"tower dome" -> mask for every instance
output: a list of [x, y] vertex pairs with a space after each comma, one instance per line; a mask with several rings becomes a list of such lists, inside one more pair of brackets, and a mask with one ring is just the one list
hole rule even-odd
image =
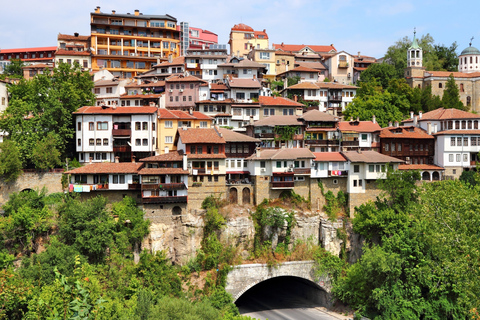
[[458, 70], [461, 72], [465, 73], [480, 72], [480, 50], [472, 46], [472, 41], [474, 38], [472, 37], [468, 47], [464, 49], [461, 53], [459, 57], [459, 61]]
[[480, 55], [480, 50], [477, 49], [477, 48], [470, 46], [468, 47], [462, 51], [460, 55], [472, 55], [472, 54], [476, 55]]
[[411, 46], [408, 48], [407, 53], [407, 67], [423, 67], [423, 51], [421, 47], [420, 47], [416, 38], [416, 29], [415, 27], [413, 40]]

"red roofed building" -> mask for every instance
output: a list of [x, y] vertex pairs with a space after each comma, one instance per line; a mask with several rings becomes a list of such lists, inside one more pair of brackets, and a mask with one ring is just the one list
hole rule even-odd
[[380, 146], [379, 133], [381, 128], [373, 118], [373, 121], [342, 121], [338, 123], [338, 129], [341, 134], [341, 142], [340, 147], [341, 151], [357, 150], [366, 151], [372, 150], [373, 151], [378, 151]]
[[238, 57], [246, 57], [251, 49], [269, 49], [269, 39], [265, 29], [262, 31], [256, 31], [252, 28], [242, 23], [233, 26], [230, 33], [229, 40], [228, 44], [230, 45], [230, 55]]
[[174, 109], [186, 111], [190, 110], [190, 108], [195, 109], [196, 105], [196, 102], [200, 100], [200, 95], [204, 92], [208, 92], [208, 83], [194, 76], [175, 75], [167, 78], [165, 81], [165, 87], [166, 91], [165, 100], [165, 106], [169, 109]]
[[301, 53], [299, 54], [305, 53], [309, 54], [334, 53], [337, 51], [333, 44], [329, 45], [298, 45], [286, 44], [283, 43], [279, 44], [272, 44], [273, 48], [279, 50], [286, 51], [294, 53]]
[[77, 62], [83, 70], [91, 70], [91, 56], [90, 47], [91, 45], [90, 40], [90, 36], [84, 36], [74, 33], [74, 35], [58, 34], [57, 41], [57, 49], [55, 55], [55, 65], [58, 65], [60, 63], [66, 63], [72, 65]]
[[303, 113], [304, 105], [300, 103], [294, 101], [288, 98], [272, 96], [259, 96], [258, 100], [260, 104], [260, 119], [276, 115], [300, 115]]
[[199, 28], [191, 27], [188, 22], [181, 22], [177, 26], [177, 30], [181, 31], [181, 54], [186, 57], [187, 51], [193, 49], [202, 49], [209, 48], [210, 46], [218, 43], [218, 35], [210, 31]]

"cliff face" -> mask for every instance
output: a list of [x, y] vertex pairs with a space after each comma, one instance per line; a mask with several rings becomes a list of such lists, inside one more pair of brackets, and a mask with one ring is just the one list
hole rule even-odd
[[[165, 217], [153, 221], [150, 228], [150, 233], [143, 243], [143, 248], [154, 251], [164, 250], [174, 263], [183, 264], [195, 256], [197, 250], [201, 248], [204, 224], [203, 215], [182, 214], [182, 215]], [[319, 244], [334, 255], [339, 255], [344, 245], [349, 259], [353, 262], [360, 258], [362, 238], [352, 233], [349, 223], [344, 228], [342, 219], [333, 222], [318, 213], [304, 212], [295, 214], [296, 223], [291, 234], [291, 243], [300, 240]], [[248, 213], [240, 215], [227, 218], [226, 226], [220, 231], [219, 236], [220, 241], [239, 247], [243, 258], [248, 258], [248, 249], [252, 247], [255, 233], [254, 224]], [[265, 237], [271, 237], [273, 246], [285, 236], [285, 229], [273, 230], [267, 228]], [[342, 232], [336, 230], [342, 230], [347, 235], [342, 237]]]

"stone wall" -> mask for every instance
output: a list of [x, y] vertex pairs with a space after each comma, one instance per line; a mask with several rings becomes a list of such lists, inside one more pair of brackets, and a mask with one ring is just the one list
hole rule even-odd
[[355, 207], [358, 207], [363, 204], [369, 201], [375, 201], [377, 197], [383, 192], [379, 188], [378, 190], [377, 185], [375, 180], [365, 180], [366, 185], [365, 188], [365, 193], [355, 193], [349, 194], [349, 201], [350, 217], [353, 218], [355, 214]]
[[[200, 209], [203, 201], [207, 196], [213, 195], [220, 198], [225, 199], [226, 197], [226, 183], [224, 175], [219, 175], [217, 183], [214, 180], [214, 176], [209, 176], [207, 175], [203, 176], [203, 181], [200, 186], [193, 186], [193, 176], [190, 175], [188, 178], [188, 210]], [[213, 181], [207, 181], [210, 177]]]
[[63, 192], [61, 181], [62, 173], [53, 173], [50, 172], [46, 173], [23, 173], [17, 180], [13, 182], [7, 183], [0, 179], [0, 206], [7, 202], [11, 193], [16, 192], [20, 192], [24, 190], [29, 189], [35, 190], [36, 189], [40, 190], [44, 187], [46, 187], [48, 191], [48, 194], [52, 193]]

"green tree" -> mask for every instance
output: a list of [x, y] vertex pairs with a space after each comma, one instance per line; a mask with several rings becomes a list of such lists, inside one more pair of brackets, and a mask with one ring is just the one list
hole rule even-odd
[[450, 71], [458, 71], [458, 61], [459, 63], [458, 57], [456, 53], [458, 46], [455, 41], [449, 48], [442, 44], [440, 45], [433, 45], [438, 59], [441, 66], [441, 70]]
[[25, 65], [23, 61], [19, 59], [12, 59], [11, 62], [4, 67], [3, 78], [7, 77], [12, 78], [23, 78], [23, 71], [22, 67], [26, 66]]
[[91, 105], [95, 97], [92, 92], [93, 83], [89, 74], [82, 71], [78, 65], [70, 66], [66, 64], [61, 64], [50, 74], [41, 74], [30, 80], [23, 79], [16, 84], [9, 85], [10, 98], [9, 105], [0, 120], [0, 128], [8, 134], [10, 139], [16, 142], [19, 148], [22, 161], [27, 167], [34, 167], [34, 157], [32, 153], [36, 145], [50, 133], [55, 135], [55, 147], [60, 153], [61, 160], [74, 151], [73, 139], [75, 131], [73, 120], [73, 114], [80, 106]]
[[375, 78], [382, 87], [383, 89], [387, 88], [391, 79], [398, 78], [398, 76], [394, 67], [395, 66], [385, 63], [381, 63], [377, 64], [372, 64], [365, 70], [361, 74], [361, 82], [368, 82]]
[[294, 85], [298, 83], [299, 83], [300, 79], [300, 77], [298, 76], [294, 76], [292, 77], [288, 77], [287, 80], [287, 86], [289, 87]]
[[0, 144], [0, 174], [5, 181], [8, 182], [15, 181], [19, 176], [22, 172], [22, 163], [19, 151], [17, 145], [14, 141], [6, 140]]
[[444, 89], [442, 100], [442, 104], [444, 108], [454, 108], [462, 110], [467, 110], [468, 108], [464, 106], [462, 102], [460, 101], [459, 90], [454, 79], [453, 74], [451, 74], [448, 79], [445, 86], [445, 91]]
[[51, 132], [46, 135], [46, 137], [37, 143], [32, 151], [32, 161], [36, 169], [43, 170], [48, 170], [61, 165], [60, 152], [56, 148], [57, 144], [55, 134]]

